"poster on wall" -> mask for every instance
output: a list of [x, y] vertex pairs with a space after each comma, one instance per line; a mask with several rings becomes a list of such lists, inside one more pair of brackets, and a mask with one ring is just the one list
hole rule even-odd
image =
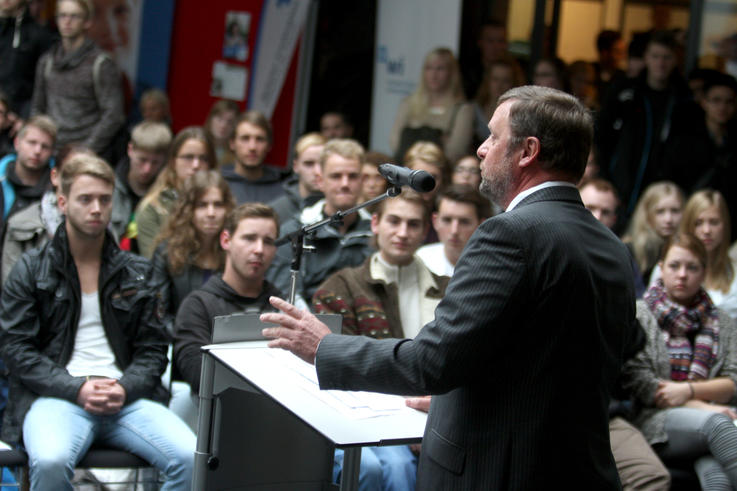
[[248, 77], [248, 70], [243, 66], [231, 64], [221, 61], [217, 61], [213, 63], [212, 76], [212, 82], [210, 91], [210, 95], [214, 97], [228, 99], [236, 101], [244, 101], [245, 99]]
[[251, 14], [247, 12], [227, 11], [225, 21], [225, 33], [223, 45], [223, 58], [230, 59], [234, 59], [243, 62], [247, 60], [249, 55], [248, 38], [250, 32]]

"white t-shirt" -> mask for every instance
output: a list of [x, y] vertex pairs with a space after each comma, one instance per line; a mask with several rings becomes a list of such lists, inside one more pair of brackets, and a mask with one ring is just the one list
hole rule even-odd
[[77, 377], [86, 376], [100, 376], [115, 379], [121, 379], [122, 373], [115, 363], [115, 358], [102, 325], [98, 292], [82, 294], [80, 318], [76, 334], [72, 356], [66, 368], [70, 374]]
[[441, 276], [446, 276], [451, 277], [454, 271], [454, 267], [447, 258], [444, 249], [444, 244], [438, 242], [436, 243], [428, 244], [421, 247], [416, 251], [416, 255], [419, 256], [423, 263], [435, 274]]

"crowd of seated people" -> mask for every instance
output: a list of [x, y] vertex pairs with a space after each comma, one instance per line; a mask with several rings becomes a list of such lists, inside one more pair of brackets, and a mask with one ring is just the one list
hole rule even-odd
[[[614, 454], [625, 489], [667, 489], [670, 479], [664, 467], [688, 462], [704, 490], [737, 486], [736, 417], [737, 349], [737, 267], [730, 256], [731, 218], [737, 210], [737, 81], [725, 73], [703, 69], [687, 81], [678, 65], [679, 42], [672, 32], [658, 31], [633, 37], [626, 66], [622, 35], [605, 30], [596, 41], [600, 59], [594, 63], [545, 58], [530, 66], [530, 80], [524, 81], [525, 64], [507, 52], [504, 25], [486, 24], [478, 38], [484, 61], [476, 68], [461, 67], [449, 48], [429, 49], [415, 90], [398, 108], [386, 155], [352, 139], [351, 116], [331, 109], [294, 143], [293, 162], [266, 162], [274, 137], [267, 117], [226, 100], [217, 101], [197, 126], [184, 126], [173, 119], [165, 90], [151, 89], [140, 98], [142, 121], [122, 122], [120, 70], [86, 36], [92, 0], [59, 0], [57, 14], [58, 44], [27, 24], [25, 2], [17, 0], [20, 10], [0, 10], [0, 23], [13, 14], [32, 48], [34, 68], [26, 85], [7, 84], [0, 67], [0, 227], [2, 290], [0, 320], [0, 353], [7, 367], [2, 438], [37, 455], [39, 431], [25, 433], [24, 414], [37, 420], [58, 409], [47, 400], [56, 398], [85, 412], [117, 418], [138, 403], [164, 406], [168, 400], [159, 382], [167, 343], [173, 348], [172, 412], [161, 406], [156, 414], [164, 438], [171, 438], [181, 475], [166, 474], [173, 483], [192, 470], [179, 452], [193, 441], [190, 431], [169, 420], [178, 416], [195, 430], [202, 345], [211, 341], [213, 316], [270, 310], [269, 295], [286, 297], [290, 289], [291, 244], [276, 245], [277, 238], [382, 194], [388, 187], [377, 166], [387, 161], [432, 174], [437, 186], [426, 194], [407, 192], [320, 229], [308, 239], [317, 252], [305, 254], [296, 286], [297, 305], [319, 312], [343, 312], [345, 333], [378, 337], [412, 337], [427, 322], [476, 227], [502, 209], [478, 192], [482, 174], [474, 147], [490, 136], [488, 122], [502, 93], [526, 82], [571, 92], [595, 112], [597, 125], [591, 172], [579, 188], [583, 204], [629, 247], [643, 339], [633, 345], [610, 423]], [[418, 447], [374, 448], [361, 454], [361, 489], [413, 489]], [[107, 329], [111, 310], [94, 280], [110, 273], [114, 285], [125, 280], [106, 268], [121, 261], [148, 278], [132, 295], [149, 295], [130, 315], [140, 324], [140, 336]], [[60, 442], [52, 467], [31, 462], [31, 483], [70, 479], [73, 457]], [[69, 91], [83, 78], [100, 105], [76, 104]], [[24, 373], [28, 362], [40, 356], [57, 383], [38, 384], [39, 367]], [[47, 323], [67, 338], [50, 340], [32, 326]], [[78, 244], [93, 245], [103, 258], [92, 260]], [[153, 348], [147, 357], [133, 351], [144, 339]], [[47, 310], [66, 294], [67, 311]], [[41, 267], [60, 258], [64, 260], [51, 275]], [[335, 456], [334, 479], [340, 480], [342, 455]], [[28, 78], [28, 67], [14, 59], [20, 74]], [[97, 310], [89, 300], [99, 293]], [[80, 219], [91, 208], [92, 221]]]

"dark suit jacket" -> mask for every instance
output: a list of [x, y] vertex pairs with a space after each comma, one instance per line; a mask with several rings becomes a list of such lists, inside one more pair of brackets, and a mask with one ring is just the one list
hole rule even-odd
[[364, 337], [325, 336], [318, 349], [316, 363], [321, 389], [360, 389], [401, 394], [434, 394], [422, 446], [417, 489], [544, 489], [557, 486], [584, 489], [619, 489], [619, 482], [609, 443], [607, 410], [610, 391], [618, 375], [628, 338], [636, 333], [632, 273], [628, 254], [622, 243], [583, 207], [577, 189], [559, 186], [540, 190], [525, 198], [515, 209], [485, 221], [467, 244], [433, 322], [427, 324], [414, 340], [375, 340]]

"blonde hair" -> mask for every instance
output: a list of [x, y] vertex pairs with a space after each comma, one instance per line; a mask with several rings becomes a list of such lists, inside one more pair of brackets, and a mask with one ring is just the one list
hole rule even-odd
[[97, 156], [84, 153], [76, 153], [66, 159], [62, 168], [60, 176], [62, 193], [68, 197], [73, 183], [76, 178], [81, 175], [87, 175], [102, 180], [111, 186], [114, 186], [115, 178], [114, 172], [107, 162]]
[[698, 217], [702, 213], [709, 208], [716, 207], [722, 221], [724, 234], [720, 243], [708, 257], [706, 282], [711, 289], [715, 289], [727, 293], [734, 278], [734, 269], [728, 253], [730, 244], [730, 218], [728, 209], [723, 196], [720, 192], [710, 189], [706, 189], [694, 193], [689, 199], [684, 209], [680, 227], [681, 232], [694, 234]]
[[422, 67], [422, 72], [419, 83], [416, 90], [408, 97], [409, 111], [409, 121], [422, 121], [426, 119], [429, 108], [428, 91], [425, 82], [425, 78], [424, 74], [425, 68], [432, 58], [442, 58], [448, 66], [450, 77], [447, 89], [444, 98], [444, 107], [450, 107], [465, 100], [462, 87], [459, 65], [453, 53], [449, 48], [443, 47], [438, 47], [429, 52], [424, 59]]
[[40, 114], [32, 117], [22, 126], [18, 133], [18, 137], [22, 139], [30, 127], [36, 128], [51, 137], [53, 143], [56, 141], [58, 128], [53, 119], [46, 115]]
[[95, 11], [94, 9], [94, 5], [92, 0], [57, 0], [57, 5], [56, 10], [58, 11], [60, 4], [64, 1], [71, 1], [75, 3], [84, 11], [86, 16], [85, 20], [91, 20], [94, 16]]
[[322, 151], [319, 159], [321, 169], [323, 169], [327, 160], [331, 155], [336, 154], [347, 159], [356, 159], [361, 166], [365, 161], [365, 151], [361, 144], [354, 140], [350, 139], [330, 139], [325, 145]]
[[324, 145], [327, 141], [320, 133], [316, 132], [311, 132], [306, 134], [305, 134], [298, 139], [295, 145], [295, 157], [297, 157], [303, 153], [307, 148], [314, 146]]
[[656, 232], [653, 225], [653, 217], [656, 206], [661, 199], [667, 196], [676, 195], [683, 206], [684, 199], [682, 191], [677, 185], [669, 181], [663, 181], [654, 183], [647, 187], [638, 202], [623, 241], [631, 246], [634, 258], [643, 274], [656, 264], [660, 256], [660, 252], [665, 242]]
[[442, 149], [436, 143], [425, 141], [417, 141], [407, 151], [404, 156], [403, 162], [405, 166], [412, 169], [416, 161], [420, 160], [430, 165], [437, 167], [441, 172], [442, 185], [448, 182], [451, 171], [449, 164]]
[[166, 124], [148, 121], [143, 121], [135, 126], [132, 131], [130, 142], [134, 148], [144, 151], [156, 153], [166, 153], [172, 140], [172, 132]]
[[150, 204], [155, 208], [157, 212], [163, 215], [167, 215], [167, 210], [163, 207], [160, 201], [160, 197], [163, 191], [170, 189], [178, 190], [183, 185], [177, 178], [175, 165], [177, 156], [182, 146], [189, 140], [195, 140], [203, 143], [208, 160], [208, 170], [217, 170], [218, 164], [211, 138], [206, 133], [202, 127], [194, 126], [190, 126], [180, 131], [174, 139], [169, 149], [168, 160], [165, 168], [161, 171], [149, 190], [139, 204], [137, 209], [137, 213]]

